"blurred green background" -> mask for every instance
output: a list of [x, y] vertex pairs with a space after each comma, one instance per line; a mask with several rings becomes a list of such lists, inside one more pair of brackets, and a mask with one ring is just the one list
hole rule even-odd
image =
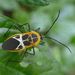
[[[34, 30], [40, 27], [40, 33], [43, 33], [50, 27], [57, 15], [59, 10], [61, 11], [58, 21], [55, 24], [51, 30], [48, 34], [48, 36], [50, 36], [58, 40], [66, 45], [71, 49], [72, 53], [69, 52], [68, 49], [54, 41], [48, 39], [48, 40], [44, 39], [45, 45], [43, 46], [41, 45], [37, 48], [35, 48], [35, 52], [36, 52], [34, 56], [30, 55], [25, 56], [21, 62], [8, 62], [7, 64], [8, 59], [13, 59], [17, 60], [20, 56], [18, 56], [18, 53], [13, 53], [6, 51], [5, 51], [1, 49], [0, 52], [0, 75], [75, 75], [75, 0], [0, 0], [0, 46], [6, 38], [7, 37], [2, 37], [3, 33], [4, 34], [11, 24], [21, 24], [21, 25], [25, 23], [29, 23], [30, 24], [32, 29]], [[12, 28], [11, 30], [11, 34], [14, 34], [15, 32], [19, 33], [16, 29]]]

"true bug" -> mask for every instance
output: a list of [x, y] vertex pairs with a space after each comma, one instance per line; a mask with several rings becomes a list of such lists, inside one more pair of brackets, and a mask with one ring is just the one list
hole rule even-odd
[[[25, 51], [25, 54], [29, 48], [32, 48], [33, 50], [33, 54], [35, 54], [35, 52], [34, 47], [40, 44], [40, 43], [43, 39], [44, 38], [51, 39], [59, 43], [67, 48], [68, 48], [68, 49], [71, 53], [71, 49], [70, 51], [69, 47], [62, 43], [53, 38], [48, 36], [44, 36], [46, 35], [47, 35], [47, 34], [53, 26], [59, 17], [60, 11], [59, 12], [56, 18], [52, 24], [49, 28], [44, 34], [44, 35], [43, 35], [39, 33], [35, 30], [36, 31], [31, 31], [30, 26], [27, 22], [26, 26], [27, 24], [29, 29], [29, 32], [23, 33], [25, 32], [22, 32], [19, 26], [15, 25], [13, 26], [16, 28], [21, 32], [20, 34], [16, 34], [12, 36], [11, 36], [8, 38], [7, 39], [2, 45], [2, 49], [7, 50], [11, 52], [14, 52]], [[6, 33], [10, 30], [8, 28], [8, 31]], [[12, 27], [11, 25], [10, 28]]]

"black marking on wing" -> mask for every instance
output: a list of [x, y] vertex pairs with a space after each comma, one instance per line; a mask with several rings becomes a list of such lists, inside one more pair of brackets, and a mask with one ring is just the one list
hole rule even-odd
[[25, 40], [30, 36], [27, 34], [26, 34], [22, 36], [22, 39]]
[[38, 38], [34, 38], [33, 40], [33, 44], [34, 43], [38, 41]]
[[29, 42], [29, 41], [25, 41], [23, 42], [25, 46], [28, 46], [32, 44]]
[[7, 40], [3, 43], [2, 48], [5, 50], [15, 50], [19, 44], [20, 42], [13, 38], [11, 38]]

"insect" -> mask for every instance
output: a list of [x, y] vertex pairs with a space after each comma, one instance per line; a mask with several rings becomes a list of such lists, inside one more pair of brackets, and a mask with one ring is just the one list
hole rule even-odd
[[[33, 50], [33, 54], [32, 52], [33, 56], [35, 53], [34, 47], [40, 44], [41, 41], [42, 43], [43, 38], [51, 39], [59, 43], [64, 46], [71, 52], [71, 49], [70, 51], [69, 47], [55, 39], [49, 36], [47, 36], [48, 33], [51, 29], [55, 23], [58, 19], [59, 18], [60, 10], [56, 18], [52, 24], [49, 28], [44, 34], [44, 35], [40, 33], [37, 32], [37, 31], [39, 28], [37, 30], [33, 31], [32, 32], [30, 26], [27, 22], [26, 26], [27, 25], [29, 29], [28, 28], [29, 32], [25, 32], [25, 33], [21, 31], [20, 27], [16, 25], [13, 26], [21, 32], [21, 33], [13, 35], [6, 39], [2, 45], [2, 49], [5, 50], [12, 52], [16, 52], [25, 51], [25, 54], [31, 47]], [[6, 33], [10, 30], [8, 28], [8, 31]], [[12, 27], [11, 25], [10, 28]]]
[[10, 37], [3, 43], [2, 47], [4, 50], [8, 50], [12, 52], [17, 52], [31, 47], [36, 46], [40, 43], [41, 39], [41, 36], [39, 35], [40, 34], [34, 31], [29, 32], [20, 34], [16, 34]]

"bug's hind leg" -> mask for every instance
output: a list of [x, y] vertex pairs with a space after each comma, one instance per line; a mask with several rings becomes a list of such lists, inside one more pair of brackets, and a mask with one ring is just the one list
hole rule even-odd
[[31, 51], [33, 52], [28, 51], [28, 50], [27, 48], [25, 52], [24, 50], [21, 54], [20, 60], [18, 61], [20, 61], [26, 56], [28, 55], [26, 54], [35, 55], [35, 50], [33, 46]]
[[23, 59], [25, 55], [26, 57], [26, 53], [31, 55], [35, 55], [35, 51], [33, 46], [32, 51], [32, 53], [28, 51], [28, 49], [25, 50], [27, 51], [22, 52], [19, 58], [20, 59], [14, 60], [15, 59], [12, 60], [9, 58], [6, 64], [7, 65], [10, 63], [20, 63]]
[[4, 37], [8, 37], [6, 36], [10, 34], [7, 33], [10, 33], [10, 29], [13, 27], [14, 27], [22, 33], [23, 33], [23, 32], [20, 27], [21, 26], [17, 25], [13, 24], [14, 25], [10, 25], [8, 29], [3, 36]]
[[3, 37], [7, 37], [7, 33], [9, 33], [10, 29], [13, 27], [11, 26], [10, 26], [3, 36]]
[[10, 26], [5, 33], [1, 36], [0, 37], [0, 42], [4, 41], [9, 35], [10, 33], [10, 29], [13, 27], [11, 26]]
[[[21, 62], [25, 56], [28, 56], [25, 54], [35, 55], [35, 50], [33, 46], [31, 51], [33, 52], [28, 51], [28, 50], [27, 48], [25, 52], [24, 50], [21, 54], [20, 60], [18, 60], [18, 62]], [[17, 61], [16, 61], [16, 62], [17, 62]]]
[[14, 27], [22, 33], [24, 32], [22, 31], [21, 28], [19, 24], [13, 24]]

